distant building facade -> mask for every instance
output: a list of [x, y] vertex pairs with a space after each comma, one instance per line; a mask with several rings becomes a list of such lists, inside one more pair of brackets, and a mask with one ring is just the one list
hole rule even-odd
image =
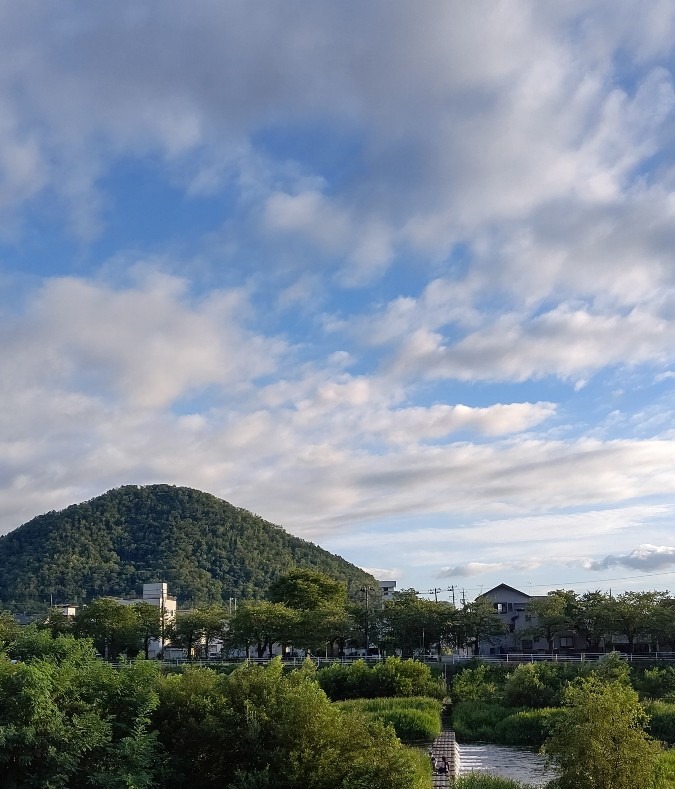
[[478, 597], [491, 601], [496, 613], [504, 625], [507, 632], [503, 636], [492, 638], [492, 643], [486, 642], [480, 644], [479, 654], [485, 656], [507, 654], [511, 652], [524, 653], [545, 653], [551, 651], [562, 654], [587, 648], [586, 642], [572, 630], [562, 630], [553, 634], [552, 644], [545, 638], [534, 638], [531, 630], [539, 624], [536, 615], [528, 610], [528, 604], [535, 600], [544, 598], [547, 596], [532, 596], [505, 584], [499, 584]]
[[397, 582], [394, 580], [382, 580], [378, 582], [381, 593], [382, 601], [383, 603], [392, 600], [393, 596], [396, 591]]

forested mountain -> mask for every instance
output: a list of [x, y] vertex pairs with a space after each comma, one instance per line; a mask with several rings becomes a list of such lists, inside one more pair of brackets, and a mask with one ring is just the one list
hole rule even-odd
[[282, 528], [214, 496], [189, 488], [166, 485], [131, 486], [117, 488], [82, 504], [38, 516], [0, 539], [0, 605], [17, 609], [32, 609], [50, 601], [75, 603], [103, 595], [125, 596], [140, 593], [143, 582], [168, 581], [170, 590], [182, 605], [261, 597], [276, 578], [295, 566], [317, 570], [346, 583], [352, 591], [365, 584], [374, 585], [374, 579], [353, 565], [311, 543], [287, 534]]

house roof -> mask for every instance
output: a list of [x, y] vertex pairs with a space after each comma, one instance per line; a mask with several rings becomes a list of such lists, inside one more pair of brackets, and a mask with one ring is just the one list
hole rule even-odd
[[493, 592], [494, 593], [500, 590], [507, 590], [521, 595], [526, 598], [531, 598], [528, 594], [511, 586], [502, 583], [493, 588], [477, 596], [480, 597], [493, 596]]

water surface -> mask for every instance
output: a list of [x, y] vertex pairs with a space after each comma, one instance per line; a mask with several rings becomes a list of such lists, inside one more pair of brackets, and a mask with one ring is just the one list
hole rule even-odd
[[546, 766], [546, 759], [536, 751], [530, 749], [489, 744], [460, 744], [461, 773], [465, 774], [472, 770], [496, 775], [525, 783], [537, 787], [543, 786], [555, 777], [555, 772]]

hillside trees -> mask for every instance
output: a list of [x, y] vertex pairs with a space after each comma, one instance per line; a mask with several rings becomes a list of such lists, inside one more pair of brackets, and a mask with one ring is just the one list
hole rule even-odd
[[270, 585], [293, 566], [311, 568], [344, 584], [353, 593], [365, 584], [375, 585], [375, 579], [350, 563], [308, 542], [295, 537], [250, 512], [208, 494], [188, 488], [165, 485], [136, 486], [130, 484], [83, 503], [38, 517], [0, 538], [0, 602], [14, 610], [44, 611], [50, 599], [79, 605], [99, 596], [130, 597], [138, 593], [143, 583], [167, 580], [181, 607], [225, 603], [233, 596], [240, 600], [261, 598]]

